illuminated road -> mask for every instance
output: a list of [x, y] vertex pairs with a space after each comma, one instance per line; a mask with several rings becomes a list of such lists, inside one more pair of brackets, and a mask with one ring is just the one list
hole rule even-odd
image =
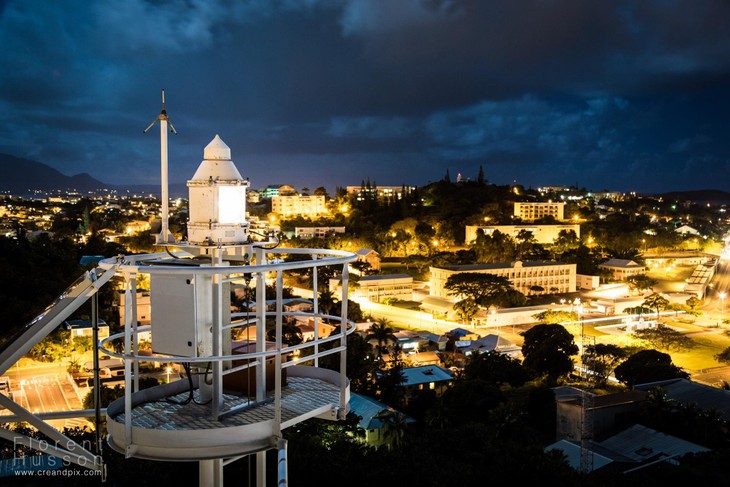
[[[730, 259], [726, 258], [721, 258], [717, 266], [716, 271], [706, 295], [705, 302], [701, 308], [707, 315], [708, 319], [719, 322], [726, 318], [730, 317], [730, 313], [725, 313], [726, 311], [730, 312]], [[724, 309], [727, 303], [728, 309]]]
[[81, 402], [72, 385], [68, 383], [69, 379], [65, 376], [51, 375], [46, 375], [36, 376], [29, 381], [23, 381], [20, 385], [20, 389], [24, 394], [27, 401], [27, 405], [32, 412], [42, 412], [65, 411], [73, 409], [79, 409], [81, 406]]
[[[38, 413], [77, 410], [83, 409], [81, 397], [87, 393], [85, 389], [77, 389], [73, 381], [66, 372], [64, 365], [49, 365], [15, 369], [8, 372], [13, 384], [11, 390], [13, 390], [17, 401], [32, 413]], [[85, 420], [81, 419], [47, 421], [57, 428], [81, 426], [86, 424]]]

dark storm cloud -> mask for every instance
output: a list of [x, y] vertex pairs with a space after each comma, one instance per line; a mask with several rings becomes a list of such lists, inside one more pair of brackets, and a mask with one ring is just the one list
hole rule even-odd
[[159, 114], [160, 88], [166, 88], [170, 116], [180, 134], [170, 139], [171, 177], [182, 182], [196, 170], [205, 145], [218, 133], [232, 147], [234, 160], [257, 187], [278, 182], [310, 187], [355, 184], [366, 177], [387, 184], [422, 184], [442, 177], [447, 168], [473, 178], [481, 165], [495, 183], [567, 184], [614, 189], [649, 191], [723, 186], [727, 178], [730, 150], [725, 144], [730, 106], [730, 3], [723, 1], [643, 1], [386, 0], [110, 1], [23, 2], [15, 0], [0, 4], [0, 97], [0, 152], [38, 159], [68, 174], [87, 172], [107, 182], [157, 182], [159, 128], [142, 136], [142, 130]]

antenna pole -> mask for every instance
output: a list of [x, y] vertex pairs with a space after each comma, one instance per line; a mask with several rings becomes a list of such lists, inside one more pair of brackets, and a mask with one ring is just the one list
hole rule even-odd
[[168, 129], [175, 134], [178, 134], [169, 119], [165, 107], [165, 96], [164, 89], [162, 89], [162, 106], [160, 115], [144, 130], [144, 134], [158, 121], [160, 122], [161, 160], [161, 231], [156, 240], [156, 244], [166, 244], [175, 243], [175, 240], [169, 231], [168, 220], [169, 210], [168, 206], [169, 202], [168, 187], [168, 142], [167, 135]]

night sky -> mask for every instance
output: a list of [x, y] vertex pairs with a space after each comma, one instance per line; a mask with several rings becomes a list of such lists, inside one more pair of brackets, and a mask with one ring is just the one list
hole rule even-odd
[[300, 189], [356, 185], [366, 178], [381, 185], [423, 185], [449, 174], [475, 178], [481, 165], [488, 181], [496, 184], [575, 185], [592, 190], [652, 192], [698, 189], [730, 189], [730, 4], [725, 0], [630, 1], [616, 0], [349, 0], [226, 0], [150, 1], [0, 0], [0, 152], [43, 162], [70, 176], [84, 171], [107, 184], [159, 183], [159, 128], [142, 133], [160, 112], [160, 89], [165, 88], [168, 114], [179, 134], [170, 138], [170, 180], [181, 183], [191, 177], [202, 159], [204, 146], [217, 134], [231, 147], [235, 164], [255, 189], [270, 184], [290, 184]]

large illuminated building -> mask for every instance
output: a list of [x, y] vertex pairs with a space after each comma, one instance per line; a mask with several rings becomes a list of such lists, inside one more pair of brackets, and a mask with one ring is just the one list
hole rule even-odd
[[559, 221], [564, 219], [564, 214], [565, 202], [514, 202], [514, 217], [519, 218], [524, 221], [535, 221], [547, 217], [551, 217]]
[[300, 195], [292, 195], [290, 196], [274, 196], [271, 198], [272, 204], [272, 212], [285, 217], [295, 216], [318, 217], [327, 214], [327, 210], [325, 202], [325, 197], [321, 195], [304, 196]]
[[[462, 273], [486, 273], [508, 278], [515, 289], [525, 294], [568, 293], [576, 291], [576, 264], [570, 264], [547, 261], [536, 261], [528, 262], [517, 261], [513, 262], [446, 266], [430, 266], [430, 295], [443, 298], [452, 298], [445, 286], [447, 281], [450, 276]], [[543, 289], [538, 291], [537, 287]]]

